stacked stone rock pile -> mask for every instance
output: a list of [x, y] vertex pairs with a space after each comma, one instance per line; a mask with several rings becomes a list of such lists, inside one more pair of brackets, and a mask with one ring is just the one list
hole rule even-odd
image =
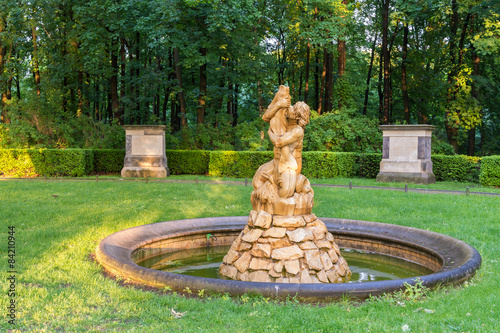
[[326, 283], [345, 282], [352, 274], [346, 262], [342, 256], [332, 234], [328, 232], [326, 226], [314, 214], [287, 216], [273, 215], [263, 211], [256, 211], [252, 210], [249, 215], [248, 224], [233, 243], [224, 259], [219, 272], [221, 277], [235, 280], [259, 282], [300, 283]]

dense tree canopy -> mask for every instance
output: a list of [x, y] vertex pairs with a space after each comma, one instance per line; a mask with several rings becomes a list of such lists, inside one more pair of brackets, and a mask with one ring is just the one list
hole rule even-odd
[[[380, 140], [372, 139], [378, 124], [432, 124], [437, 126], [437, 139], [448, 142], [456, 153], [481, 154], [500, 154], [500, 6], [497, 0], [179, 0], [0, 0], [0, 147], [122, 147], [124, 138], [119, 124], [164, 124], [168, 126], [170, 147], [193, 149], [269, 149], [269, 144], [263, 133], [265, 126], [259, 117], [281, 83], [289, 85], [293, 101], [304, 100], [313, 110], [312, 128], [319, 129], [305, 139], [307, 149], [374, 151], [380, 148]], [[337, 145], [334, 137], [365, 141], [364, 145]]]

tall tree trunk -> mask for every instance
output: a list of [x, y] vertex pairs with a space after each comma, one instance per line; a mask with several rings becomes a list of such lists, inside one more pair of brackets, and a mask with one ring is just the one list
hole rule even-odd
[[180, 108], [181, 124], [182, 129], [188, 128], [187, 127], [187, 115], [185, 97], [183, 89], [182, 80], [182, 75], [180, 63], [180, 59], [179, 52], [178, 48], [174, 48], [173, 51], [173, 57], [175, 69], [176, 77], [178, 82], [179, 90], [178, 95]]
[[318, 52], [316, 52], [316, 57], [315, 55], [316, 62], [314, 74], [315, 76], [315, 109], [318, 110], [319, 110], [320, 106], [320, 93], [319, 76], [320, 78], [319, 71], [320, 71], [319, 66], [319, 61]]
[[[140, 33], [136, 31], [135, 41], [136, 45], [135, 46], [136, 61], [135, 72], [135, 76], [136, 82], [139, 82], [140, 74]], [[141, 114], [140, 89], [140, 85], [136, 85], [135, 87], [136, 115], [136, 122], [137, 124], [141, 124], [141, 120], [142, 116]]]
[[199, 88], [200, 92], [198, 101], [199, 107], [198, 105], [197, 122], [199, 124], [203, 124], [205, 115], [206, 105], [207, 80], [207, 74], [206, 76], [207, 68], [207, 63], [205, 60], [207, 53], [207, 48], [201, 48], [201, 54], [204, 59], [204, 63], [200, 66], [199, 71], [199, 75], [200, 79]]
[[389, 4], [390, 0], [384, 0], [384, 4], [382, 16], [382, 55], [384, 66], [383, 94], [383, 109], [382, 124], [389, 124], [390, 110], [390, 56], [388, 46], [388, 36], [389, 14]]
[[120, 124], [124, 124], [125, 122], [125, 109], [124, 104], [123, 102], [126, 95], [126, 77], [125, 79], [126, 73], [126, 59], [125, 44], [126, 42], [124, 38], [120, 38], [120, 78], [121, 76], [120, 97], [121, 103], [119, 103], [119, 106], [120, 112], [119, 112], [122, 116]]
[[372, 48], [371, 55], [370, 63], [367, 77], [365, 94], [363, 111], [363, 115], [367, 115], [367, 111], [369, 92], [369, 88], [373, 66], [374, 57], [376, 45], [378, 31], [376, 31]]
[[323, 98], [324, 94], [323, 93], [325, 89], [326, 74], [327, 70], [328, 57], [328, 53], [326, 48], [324, 49], [323, 62], [323, 67], [321, 75], [321, 85], [319, 91], [319, 99], [318, 108], [317, 110], [319, 115], [323, 114], [322, 113], [323, 107]]
[[311, 46], [309, 40], [307, 43], [306, 57], [305, 72], [305, 82], [304, 97], [304, 101], [307, 105], [308, 100], [309, 86], [309, 82], [310, 62], [310, 50]]
[[[5, 45], [1, 42], [4, 40], [0, 39], [0, 79], [3, 81], [0, 81], [0, 88], [1, 102], [0, 100], [1, 111], [0, 122], [8, 124], [10, 121], [6, 108], [5, 108], [7, 100], [6, 91], [7, 88], [1, 77], [2, 74], [4, 73], [5, 59], [7, 49]], [[4, 31], [5, 27], [5, 21], [3, 17], [0, 17], [0, 35]]]
[[404, 25], [404, 33], [402, 51], [402, 63], [401, 67], [402, 79], [401, 86], [403, 98], [404, 106], [404, 117], [407, 124], [410, 124], [410, 109], [408, 92], [407, 85], [407, 63], [408, 41], [408, 36], [409, 28], [407, 22]]
[[[474, 99], [478, 100], [478, 90], [476, 86], [475, 81], [480, 74], [479, 68], [480, 62], [480, 58], [476, 51], [475, 47], [472, 44], [472, 52], [473, 70], [473, 74], [475, 78], [472, 84], [472, 89], [471, 94]], [[474, 156], [475, 144], [476, 128], [472, 127], [469, 131], [468, 135], [468, 139], [467, 156]]]
[[[450, 57], [450, 70], [448, 73], [448, 87], [447, 106], [445, 109], [445, 125], [448, 141], [454, 148], [455, 152], [458, 152], [458, 125], [457, 121], [451, 121], [452, 113], [459, 111], [451, 109], [456, 98], [459, 86], [458, 79], [460, 69], [463, 59], [463, 50], [466, 33], [471, 14], [467, 14], [466, 18], [462, 27], [462, 33], [457, 46], [458, 29], [460, 21], [459, 6], [457, 0], [452, 0], [452, 12], [450, 26], [449, 51]], [[458, 117], [452, 117], [456, 119]]]
[[235, 127], [237, 126], [238, 122], [238, 100], [239, 88], [239, 84], [235, 84], [234, 98], [233, 113], [233, 119], [232, 126]]
[[117, 49], [117, 40], [113, 38], [111, 42], [111, 65], [112, 73], [110, 79], [110, 88], [111, 106], [111, 110], [114, 119], [118, 120], [118, 124], [123, 124], [123, 116], [120, 112], [118, 96], [118, 70], [119, 72], [118, 63], [118, 57], [116, 47]]
[[379, 61], [378, 82], [377, 90], [378, 88], [379, 106], [378, 111], [379, 117], [379, 121], [382, 125], [383, 124], [384, 114], [384, 104], [383, 83], [383, 51], [382, 46], [380, 50]]
[[33, 72], [35, 83], [35, 87], [37, 96], [40, 96], [41, 91], [40, 88], [40, 78], [39, 65], [38, 58], [37, 43], [37, 39], [36, 28], [34, 25], [32, 28], [32, 33], [33, 53]]
[[333, 88], [333, 52], [329, 52], [328, 55], [328, 60], [327, 81], [327, 86], [325, 94], [325, 112], [331, 112], [333, 108], [332, 106]]

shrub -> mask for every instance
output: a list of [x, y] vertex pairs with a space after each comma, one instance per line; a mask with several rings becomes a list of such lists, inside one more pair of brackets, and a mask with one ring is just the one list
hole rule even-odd
[[207, 174], [209, 169], [210, 153], [211, 152], [199, 150], [167, 150], [166, 153], [167, 159], [167, 163], [171, 174], [201, 174], [199, 175]]
[[433, 163], [433, 172], [436, 177], [436, 180], [441, 181], [458, 181], [462, 182], [467, 181], [477, 181], [477, 173], [478, 158], [470, 157], [463, 155], [454, 155], [450, 156], [446, 155], [432, 155], [431, 159]]
[[500, 156], [490, 156], [488, 157], [483, 157], [481, 161], [481, 168], [480, 181], [481, 185], [486, 186], [500, 186]]
[[94, 159], [94, 172], [115, 173], [120, 172], [124, 165], [125, 151], [120, 149], [93, 149]]
[[352, 153], [317, 152], [303, 152], [303, 161], [302, 172], [306, 177], [315, 178], [350, 177], [356, 175], [356, 154]]
[[81, 176], [90, 173], [93, 169], [93, 150], [75, 149], [7, 149], [5, 150], [0, 150], [0, 173], [6, 176], [29, 176], [44, 175], [51, 176], [55, 175], [60, 176]]
[[261, 165], [273, 159], [273, 152], [253, 152], [247, 151], [243, 152], [229, 151], [212, 151], [210, 155], [209, 175], [214, 176], [243, 177], [252, 177]]
[[376, 178], [376, 177], [380, 171], [380, 163], [382, 159], [382, 154], [378, 153], [371, 154], [363, 154], [359, 155], [359, 176], [366, 178]]
[[319, 116], [313, 111], [310, 124], [306, 127], [304, 139], [304, 151], [326, 151], [347, 152], [370, 153], [380, 152], [382, 145], [382, 134], [378, 128], [378, 120], [369, 118], [365, 116], [353, 115], [346, 111], [330, 113]]

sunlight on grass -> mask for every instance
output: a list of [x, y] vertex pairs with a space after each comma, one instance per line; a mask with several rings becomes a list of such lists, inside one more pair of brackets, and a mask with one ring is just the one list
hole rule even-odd
[[[255, 329], [279, 332], [311, 330], [316, 331], [400, 331], [403, 324], [416, 331], [491, 331], [500, 325], [497, 314], [497, 292], [500, 285], [500, 248], [498, 244], [500, 207], [500, 198], [494, 197], [410, 193], [353, 188], [315, 187], [315, 204], [313, 211], [317, 216], [365, 220], [404, 225], [442, 233], [467, 241], [482, 253], [483, 265], [476, 277], [462, 287], [448, 287], [430, 293], [426, 298], [400, 306], [381, 300], [357, 304], [349, 300], [321, 307], [294, 304], [277, 305], [275, 301], [261, 298], [232, 298], [221, 295], [209, 295], [200, 300], [171, 294], [165, 295], [124, 287], [102, 275], [100, 267], [89, 258], [100, 240], [116, 231], [135, 226], [163, 221], [212, 216], [246, 216], [251, 208], [250, 201], [251, 186], [183, 183], [140, 182], [42, 181], [1, 181], [0, 186], [0, 228], [5, 231], [10, 224], [17, 228], [18, 301], [19, 307], [16, 329], [31, 331], [149, 331], [227, 331], [250, 332]], [[176, 319], [171, 314], [171, 308], [187, 315]], [[0, 329], [11, 329], [5, 320], [0, 323]], [[2, 252], [2, 266], [5, 272], [6, 253]], [[5, 308], [7, 300], [0, 298], [0, 306]], [[7, 293], [7, 286], [3, 283], [2, 292]], [[432, 309], [435, 313], [427, 313], [422, 309]], [[6, 236], [1, 240], [5, 248]]]

